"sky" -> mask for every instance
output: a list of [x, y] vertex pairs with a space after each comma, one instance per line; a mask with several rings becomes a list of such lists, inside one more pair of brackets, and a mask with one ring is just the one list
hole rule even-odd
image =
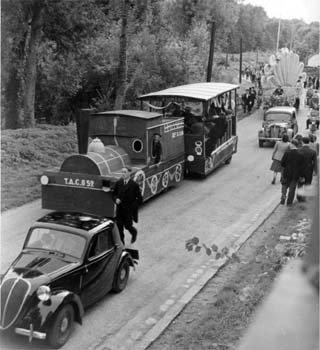
[[270, 18], [274, 17], [278, 18], [287, 19], [303, 19], [306, 23], [310, 23], [313, 21], [320, 21], [320, 0], [244, 0], [244, 4], [250, 4], [263, 7]]

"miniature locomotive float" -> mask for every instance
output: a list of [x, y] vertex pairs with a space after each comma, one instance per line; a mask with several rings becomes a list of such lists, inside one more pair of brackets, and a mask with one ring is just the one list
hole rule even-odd
[[[47, 171], [41, 176], [42, 190], [42, 204], [43, 208], [65, 211], [69, 210], [110, 217], [114, 217], [115, 211], [115, 206], [112, 196], [112, 190], [116, 181], [121, 177], [121, 169], [128, 166], [132, 168], [132, 175], [135, 181], [139, 184], [144, 201], [181, 181], [184, 175], [184, 157], [183, 118], [163, 118], [162, 114], [133, 110], [127, 110], [93, 113], [89, 110], [83, 110], [79, 112], [77, 125], [79, 148], [79, 154], [71, 156], [64, 161], [59, 171]], [[161, 162], [155, 164], [153, 151], [154, 135], [160, 133], [162, 148]]]

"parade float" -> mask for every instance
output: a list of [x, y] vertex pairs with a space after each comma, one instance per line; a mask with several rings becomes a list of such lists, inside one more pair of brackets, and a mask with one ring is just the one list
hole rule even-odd
[[[306, 78], [306, 74], [304, 71], [304, 64], [299, 59], [299, 55], [285, 48], [283, 48], [276, 54], [270, 56], [269, 63], [265, 65], [264, 70], [265, 75], [262, 80], [263, 98], [263, 106], [265, 110], [271, 107], [280, 106], [294, 106], [296, 98], [299, 94], [297, 83], [303, 87], [303, 84]], [[274, 94], [275, 90], [280, 87], [284, 92], [281, 94]]]

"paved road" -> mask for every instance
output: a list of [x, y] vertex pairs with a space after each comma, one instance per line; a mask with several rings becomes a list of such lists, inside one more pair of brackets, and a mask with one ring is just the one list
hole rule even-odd
[[[150, 342], [155, 339], [171, 320], [214, 274], [223, 262], [212, 259], [203, 253], [187, 252], [184, 247], [185, 240], [195, 236], [208, 245], [215, 243], [220, 247], [227, 246], [235, 252], [241, 244], [272, 211], [279, 202], [280, 196], [280, 184], [270, 185], [272, 174], [270, 170], [272, 147], [258, 148], [257, 132], [261, 126], [262, 112], [258, 111], [240, 122], [238, 130], [239, 139], [238, 152], [233, 158], [231, 164], [221, 167], [207, 178], [200, 180], [186, 180], [178, 187], [149, 201], [141, 209], [137, 247], [140, 251], [141, 259], [136, 271], [132, 273], [127, 287], [121, 294], [115, 295], [111, 294], [86, 312], [82, 326], [77, 325], [72, 336], [63, 349], [98, 350], [145, 349]], [[40, 204], [38, 201], [2, 214], [2, 262], [1, 271], [5, 269], [20, 249], [28, 226], [45, 211], [39, 209]], [[47, 348], [41, 343], [35, 342], [28, 346], [26, 338], [6, 337], [2, 339], [2, 349], [38, 349]], [[300, 130], [304, 129], [306, 112], [302, 111], [299, 116]]]

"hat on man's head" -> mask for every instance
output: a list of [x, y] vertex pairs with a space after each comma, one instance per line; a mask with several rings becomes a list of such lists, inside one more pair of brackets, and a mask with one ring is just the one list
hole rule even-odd
[[310, 140], [309, 137], [304, 137], [303, 136], [302, 141], [304, 144], [309, 144]]

